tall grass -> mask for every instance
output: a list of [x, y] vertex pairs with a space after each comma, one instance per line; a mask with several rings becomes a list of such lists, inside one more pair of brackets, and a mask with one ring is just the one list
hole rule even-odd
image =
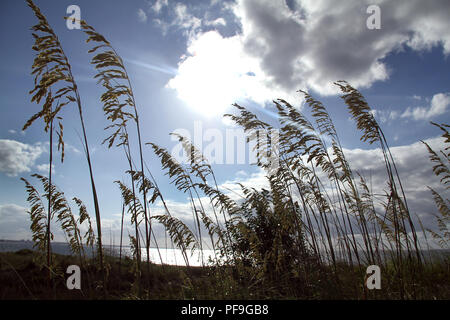
[[[41, 110], [30, 118], [22, 129], [26, 130], [36, 119], [40, 118], [44, 119], [46, 132], [50, 127], [50, 147], [49, 182], [51, 186], [52, 150], [52, 145], [53, 123], [54, 119], [59, 120], [58, 143], [58, 147], [62, 149], [61, 158], [62, 162], [64, 158], [64, 151], [63, 128], [61, 113], [63, 107], [73, 102], [77, 105], [81, 125], [85, 153], [88, 164], [92, 193], [96, 217], [98, 250], [100, 268], [103, 269], [103, 257], [101, 233], [101, 219], [97, 193], [94, 180], [91, 160], [85, 125], [81, 100], [76, 82], [73, 76], [70, 63], [61, 45], [57, 36], [40, 10], [31, 0], [27, 0], [28, 5], [33, 11], [39, 23], [32, 27], [35, 43], [33, 48], [37, 53], [32, 68], [32, 73], [35, 77], [35, 88], [29, 92], [33, 95], [31, 101], [39, 104], [44, 97], [46, 98]], [[51, 214], [50, 210], [52, 206], [51, 192], [49, 194], [48, 202], [47, 243], [48, 266], [50, 269], [50, 241], [51, 237], [50, 226]], [[56, 102], [56, 108], [52, 107]], [[54, 95], [51, 91], [55, 91]]]
[[[113, 123], [105, 129], [113, 129], [113, 133], [103, 141], [108, 143], [109, 148], [115, 144], [118, 137], [120, 139], [116, 146], [123, 146], [128, 161], [129, 167], [128, 173], [130, 174], [133, 198], [134, 215], [136, 250], [138, 257], [137, 269], [138, 279], [140, 276], [141, 269], [140, 262], [140, 248], [139, 223], [137, 217], [138, 212], [136, 211], [137, 199], [135, 188], [135, 184], [140, 180], [141, 189], [139, 189], [143, 197], [141, 214], [143, 215], [145, 232], [144, 244], [146, 249], [147, 263], [147, 271], [149, 274], [150, 256], [150, 247], [152, 231], [151, 228], [151, 221], [149, 218], [147, 194], [152, 184], [146, 177], [145, 173], [139, 115], [137, 110], [137, 106], [130, 79], [122, 59], [108, 41], [91, 26], [84, 21], [80, 21], [83, 30], [87, 36], [86, 42], [92, 42], [97, 44], [88, 52], [94, 54], [91, 62], [98, 72], [95, 77], [101, 85], [106, 89], [100, 98], [104, 105], [103, 109], [107, 118]], [[128, 121], [132, 121], [136, 127], [139, 156], [139, 171], [134, 175], [135, 166], [133, 161], [127, 127]], [[121, 185], [122, 193], [125, 185]]]
[[[80, 21], [88, 42], [96, 44], [87, 51], [93, 55], [91, 63], [97, 71], [95, 77], [105, 90], [100, 98], [105, 116], [112, 123], [104, 129], [110, 132], [103, 142], [123, 149], [128, 165], [126, 172], [130, 179], [130, 186], [121, 181], [116, 181], [122, 196], [121, 249], [125, 212], [126, 208], [135, 232], [130, 238], [133, 253], [134, 283], [139, 299], [146, 290], [148, 298], [152, 287], [150, 255], [151, 237], [158, 246], [152, 225], [153, 220], [163, 225], [173, 244], [181, 250], [185, 264], [189, 267], [189, 250], [198, 250], [202, 258], [202, 269], [209, 274], [210, 294], [216, 298], [387, 298], [414, 299], [433, 296], [433, 291], [445, 292], [448, 287], [430, 283], [430, 279], [439, 279], [432, 273], [443, 266], [423, 254], [419, 241], [418, 225], [442, 246], [449, 248], [449, 200], [430, 187], [431, 195], [437, 206], [440, 216], [436, 216], [439, 231], [425, 230], [419, 220], [414, 222], [395, 161], [384, 134], [367, 102], [360, 92], [345, 81], [335, 83], [363, 142], [378, 146], [384, 161], [385, 173], [385, 190], [383, 195], [375, 195], [368, 181], [352, 167], [347, 159], [335, 126], [325, 106], [308, 93], [300, 90], [311, 113], [311, 119], [284, 99], [273, 100], [278, 116], [278, 124], [266, 123], [244, 107], [234, 103], [235, 113], [225, 115], [244, 129], [250, 143], [255, 145], [258, 166], [265, 171], [269, 187], [259, 190], [241, 185], [239, 199], [219, 187], [213, 169], [201, 152], [186, 138], [175, 134], [189, 159], [188, 163], [180, 163], [164, 148], [152, 142], [146, 143], [160, 160], [162, 168], [176, 189], [188, 196], [193, 228], [172, 213], [150, 170], [144, 171], [145, 164], [138, 112], [130, 78], [122, 60], [108, 40], [85, 22]], [[75, 218], [63, 194], [52, 183], [52, 165], [53, 121], [58, 121], [58, 145], [64, 158], [64, 145], [61, 109], [72, 101], [77, 104], [83, 132], [85, 152], [88, 163], [96, 217], [100, 267], [104, 270], [102, 253], [100, 213], [91, 164], [80, 96], [67, 59], [56, 36], [45, 18], [31, 0], [26, 0], [40, 22], [32, 30], [43, 34], [33, 34], [37, 53], [33, 67], [36, 87], [32, 91], [32, 101], [39, 103], [45, 97], [44, 107], [27, 122], [25, 129], [37, 119], [42, 118], [50, 139], [49, 177], [34, 175], [42, 183], [47, 201], [47, 213], [38, 189], [24, 179], [30, 204], [33, 238], [38, 249], [47, 252], [47, 267], [51, 267], [50, 257], [51, 221], [55, 213], [82, 265], [86, 259], [82, 243], [92, 247], [94, 235], [87, 209], [79, 199], [73, 198], [79, 209], [79, 220]], [[448, 146], [438, 153], [424, 142], [434, 166], [433, 171], [447, 190], [450, 179]], [[382, 295], [366, 291], [365, 267], [374, 264], [380, 266], [385, 281]], [[183, 288], [193, 289], [193, 297], [205, 288], [194, 287], [195, 275], [188, 267]], [[132, 143], [129, 133], [130, 122], [136, 130], [138, 165], [134, 163]], [[450, 143], [449, 125], [432, 123], [442, 131], [446, 145]], [[164, 214], [150, 215], [150, 207], [160, 200], [164, 208]], [[214, 257], [205, 262], [202, 251], [208, 246], [213, 249]], [[147, 254], [146, 269], [142, 268], [141, 249], [144, 245]], [[83, 237], [78, 227], [85, 221], [90, 225]], [[108, 285], [106, 275], [102, 286]], [[449, 268], [447, 259], [443, 268]], [[271, 135], [277, 129], [278, 136]]]
[[[202, 220], [194, 216], [196, 233], [200, 236], [200, 222], [210, 235], [213, 245], [239, 275], [238, 279], [251, 279], [252, 285], [259, 284], [265, 296], [307, 296], [311, 294], [311, 280], [318, 276], [317, 270], [328, 271], [324, 275], [335, 294], [344, 296], [349, 290], [355, 294], [362, 293], [366, 294], [364, 273], [367, 266], [375, 264], [392, 277], [388, 282], [393, 298], [421, 298], [426, 293], [417, 286], [427, 271], [423, 265], [433, 266], [433, 261], [426, 261], [419, 243], [416, 224], [422, 225], [420, 220], [414, 223], [395, 161], [383, 132], [366, 101], [360, 92], [344, 81], [340, 81], [335, 83], [341, 90], [342, 98], [361, 133], [361, 140], [370, 144], [377, 144], [383, 157], [386, 170], [386, 187], [384, 197], [375, 196], [364, 177], [353, 170], [347, 160], [335, 127], [324, 105], [305, 92], [301, 92], [311, 112], [315, 125], [300, 111], [283, 99], [274, 101], [279, 117], [279, 149], [273, 147], [277, 141], [265, 142], [274, 128], [240, 105], [235, 104], [237, 114], [226, 114], [247, 133], [249, 143], [253, 141], [257, 152], [257, 165], [265, 170], [270, 188], [258, 190], [241, 185], [243, 200], [235, 201], [211, 186], [213, 181], [206, 181], [214, 174], [205, 159], [184, 137], [179, 136], [191, 161], [185, 165], [179, 164], [165, 149], [150, 143], [177, 189], [189, 194], [192, 210], [201, 214]], [[432, 194], [441, 215], [437, 220], [441, 234], [428, 230], [443, 245], [448, 245], [448, 201], [431, 189]], [[434, 171], [445, 185], [450, 177], [448, 167], [428, 145], [431, 159], [435, 164]], [[345, 270], [361, 275], [350, 289], [343, 283]], [[214, 209], [224, 210], [225, 231], [221, 227]], [[199, 191], [211, 201], [209, 210], [204, 209]], [[449, 142], [447, 125], [439, 125], [447, 144]], [[274, 170], [271, 163], [275, 152], [280, 165]], [[441, 151], [441, 155], [448, 161], [448, 153]], [[215, 217], [215, 221], [208, 217], [208, 213]], [[173, 228], [165, 221], [166, 228]], [[224, 235], [231, 235], [229, 242]]]
[[[32, 177], [38, 179], [42, 185], [44, 192], [42, 196], [38, 188], [34, 187], [27, 179], [20, 178], [25, 184], [28, 195], [27, 199], [31, 206], [29, 212], [32, 223], [31, 228], [33, 235], [33, 239], [35, 246], [40, 254], [48, 254], [47, 247], [48, 249], [47, 226], [56, 215], [57, 220], [67, 239], [71, 250], [74, 255], [78, 257], [80, 266], [84, 267], [86, 259], [85, 246], [93, 249], [95, 241], [95, 237], [90, 218], [86, 208], [82, 201], [77, 198], [73, 198], [79, 209], [79, 217], [77, 220], [63, 192], [58, 189], [55, 185], [50, 183], [50, 179], [38, 174], [33, 174]], [[43, 198], [52, 198], [51, 207], [46, 214], [43, 202]], [[80, 230], [80, 226], [86, 221], [87, 230], [83, 236]], [[47, 265], [51, 273], [52, 265]], [[50, 220], [44, 218], [48, 216]], [[53, 234], [50, 238], [53, 239]]]

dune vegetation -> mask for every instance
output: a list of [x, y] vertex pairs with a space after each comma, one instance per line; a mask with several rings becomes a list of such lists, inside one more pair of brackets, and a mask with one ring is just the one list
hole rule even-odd
[[[435, 241], [444, 249], [449, 249], [449, 201], [444, 194], [430, 188], [429, 194], [437, 207], [436, 230], [425, 229], [409, 208], [403, 185], [386, 137], [361, 93], [345, 81], [336, 81], [340, 95], [364, 142], [380, 149], [386, 169], [385, 194], [374, 195], [367, 180], [351, 167], [345, 156], [338, 132], [325, 106], [308, 93], [300, 91], [312, 116], [309, 120], [302, 112], [283, 99], [273, 100], [278, 114], [278, 127], [263, 121], [243, 106], [235, 104], [235, 113], [224, 115], [246, 131], [248, 142], [254, 142], [258, 157], [256, 165], [265, 170], [270, 188], [258, 190], [241, 185], [240, 199], [236, 200], [218, 187], [213, 169], [201, 152], [185, 137], [177, 136], [189, 158], [188, 164], [176, 162], [168, 150], [141, 136], [139, 115], [130, 77], [121, 58], [112, 44], [85, 21], [81, 21], [95, 77], [104, 90], [101, 100], [105, 117], [110, 123], [104, 130], [108, 133], [103, 143], [109, 148], [122, 148], [129, 166], [126, 170], [129, 181], [116, 181], [112, 188], [119, 188], [123, 199], [123, 219], [130, 219], [134, 234], [130, 235], [133, 257], [114, 257], [103, 254], [101, 217], [91, 160], [83, 105], [69, 61], [55, 33], [40, 10], [31, 0], [26, 0], [39, 22], [32, 27], [35, 56], [32, 70], [36, 86], [30, 92], [31, 100], [42, 108], [25, 123], [24, 130], [38, 120], [42, 120], [50, 143], [49, 176], [34, 174], [38, 186], [23, 178], [28, 195], [29, 211], [35, 251], [16, 256], [4, 254], [2, 261], [14, 261], [2, 265], [2, 272], [13, 269], [24, 285], [2, 287], [2, 298], [22, 296], [26, 298], [147, 299], [442, 299], [450, 299], [450, 261], [448, 255], [437, 258], [428, 254], [426, 241]], [[56, 140], [62, 161], [64, 157], [64, 120], [61, 110], [76, 106], [79, 115], [86, 160], [88, 164], [95, 213], [93, 221], [81, 199], [68, 200], [52, 180], [53, 146]], [[146, 164], [143, 154], [144, 147], [152, 149], [174, 188], [188, 196], [195, 225], [191, 228], [171, 212], [150, 168]], [[162, 223], [174, 246], [182, 252], [186, 267], [151, 264], [149, 257], [151, 243], [156, 241], [153, 227]], [[433, 150], [426, 142], [422, 143], [429, 153], [432, 170], [447, 192], [450, 182], [450, 125], [433, 123], [447, 144], [444, 150]], [[52, 229], [55, 222], [60, 225], [69, 241], [74, 256], [62, 257], [51, 253]], [[83, 273], [83, 293], [65, 289], [64, 268], [69, 262], [79, 265]], [[200, 267], [189, 266], [188, 250], [202, 251], [206, 243], [217, 253]], [[368, 290], [366, 270], [370, 264], [381, 268], [381, 290]], [[164, 205], [165, 215], [151, 215], [151, 208], [158, 200]], [[36, 270], [46, 270], [46, 277], [30, 277]], [[267, 139], [275, 128], [279, 133], [277, 141]], [[89, 258], [85, 251], [87, 247], [94, 248], [95, 256]], [[138, 141], [131, 141], [129, 134], [133, 129]], [[2, 275], [2, 284], [9, 278]], [[140, 257], [144, 250], [147, 259]], [[74, 203], [78, 212], [72, 212]], [[277, 166], [272, 165], [276, 156]]]

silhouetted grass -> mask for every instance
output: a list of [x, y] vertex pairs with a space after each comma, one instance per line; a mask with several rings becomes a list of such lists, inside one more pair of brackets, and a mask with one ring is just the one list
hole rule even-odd
[[[404, 188], [386, 137], [362, 94], [345, 81], [335, 82], [341, 91], [341, 97], [364, 142], [379, 147], [385, 166], [385, 195], [375, 197], [366, 180], [352, 168], [345, 156], [337, 130], [324, 105], [302, 90], [311, 119], [282, 98], [273, 101], [278, 113], [278, 124], [266, 123], [244, 107], [235, 104], [235, 114], [225, 115], [244, 129], [250, 142], [256, 143], [257, 165], [265, 170], [269, 188], [260, 190], [241, 185], [241, 199], [234, 200], [219, 188], [212, 168], [198, 149], [186, 138], [176, 135], [189, 158], [188, 164], [177, 162], [166, 149], [152, 142], [147, 143], [155, 153], [174, 187], [188, 196], [194, 224], [193, 231], [179, 218], [171, 214], [163, 194], [149, 169], [145, 172], [139, 118], [130, 79], [122, 60], [110, 43], [92, 27], [82, 20], [81, 25], [88, 41], [98, 44], [88, 51], [94, 55], [91, 62], [97, 71], [96, 77], [105, 90], [101, 97], [105, 116], [112, 123], [106, 129], [114, 129], [104, 142], [123, 148], [129, 165], [126, 171], [132, 185], [117, 180], [123, 200], [123, 210], [129, 213], [135, 234], [130, 237], [133, 258], [118, 258], [100, 256], [93, 260], [86, 256], [83, 246], [94, 246], [94, 234], [87, 211], [80, 199], [74, 198], [80, 212], [80, 218], [76, 220], [64, 195], [51, 180], [51, 169], [48, 178], [36, 174], [45, 193], [25, 180], [30, 206], [31, 228], [37, 251], [2, 255], [2, 298], [89, 299], [105, 298], [130, 299], [140, 298], [155, 299], [396, 299], [449, 299], [449, 258], [435, 259], [426, 254], [418, 240], [419, 231], [430, 235], [445, 249], [450, 242], [449, 223], [449, 200], [431, 188], [430, 195], [438, 209], [437, 230], [424, 230], [420, 222], [413, 222]], [[68, 60], [48, 23], [32, 1], [27, 1], [41, 22], [33, 30], [49, 33], [56, 51], [48, 50], [46, 39], [35, 35], [38, 54], [32, 73], [42, 74], [34, 91], [33, 102], [46, 97], [43, 109], [29, 120], [26, 126], [41, 116], [46, 123], [45, 129], [53, 132], [53, 121], [61, 108], [70, 102], [77, 102], [83, 131], [86, 156], [88, 161], [97, 223], [97, 247], [103, 249], [101, 242], [100, 218], [80, 99]], [[182, 252], [187, 267], [150, 264], [148, 253], [153, 236], [154, 245], [158, 246], [152, 227], [153, 222], [161, 223], [175, 246]], [[425, 143], [435, 173], [447, 191], [450, 180], [449, 125], [431, 123], [441, 130], [447, 147], [437, 152]], [[50, 225], [53, 215], [57, 217], [77, 258], [54, 255], [49, 251], [51, 239]], [[79, 264], [82, 268], [82, 291], [70, 291], [65, 288], [64, 271], [68, 264]], [[217, 253], [210, 262], [202, 260], [202, 267], [189, 267], [188, 249], [203, 251], [204, 244], [209, 244]], [[366, 290], [366, 267], [375, 264], [381, 268], [382, 290]], [[132, 142], [128, 134], [129, 122], [136, 126], [139, 161], [137, 167], [132, 158]], [[150, 209], [159, 199], [165, 208], [165, 214], [150, 216]], [[70, 86], [60, 88], [52, 95], [51, 86], [59, 81], [66, 81]], [[86, 220], [90, 231], [82, 236], [79, 227]], [[147, 261], [141, 261], [141, 247], [147, 250]], [[58, 132], [60, 146], [64, 145], [61, 125]], [[274, 139], [267, 139], [275, 129], [280, 134]], [[49, 275], [50, 281], [45, 285], [43, 270]], [[47, 211], [43, 205], [45, 197], [48, 201]], [[47, 63], [57, 61], [55, 69]], [[273, 166], [275, 157], [279, 165]], [[46, 264], [41, 258], [46, 254]]]
[[[259, 299], [400, 299], [400, 289], [395, 278], [395, 270], [389, 270], [383, 275], [382, 290], [364, 293], [363, 288], [354, 285], [364, 276], [357, 268], [338, 263], [339, 278], [343, 288], [337, 288], [334, 281], [333, 270], [329, 268], [322, 268], [311, 273], [308, 293], [299, 296], [300, 287], [296, 293], [289, 288], [278, 291], [253, 283], [247, 279], [240, 279], [233, 275], [233, 268], [224, 266], [200, 267], [190, 267], [150, 264], [148, 269], [144, 261], [142, 281], [150, 284], [143, 293], [147, 299]], [[68, 276], [65, 272], [68, 266], [78, 262], [77, 257], [53, 254], [54, 270], [51, 287], [47, 286], [48, 281], [46, 269], [34, 260], [33, 251], [24, 249], [16, 252], [0, 252], [0, 299], [48, 299], [52, 300], [73, 299], [81, 300], [114, 299], [138, 299], [138, 292], [135, 284], [134, 263], [130, 258], [124, 258], [120, 267], [118, 259], [105, 254], [105, 262], [108, 272], [108, 293], [105, 298], [101, 285], [103, 281], [103, 274], [97, 269], [95, 261], [88, 261], [81, 271], [81, 290], [67, 290], [66, 281]], [[420, 299], [449, 299], [449, 264], [441, 261], [425, 268], [420, 279], [416, 285], [422, 287]], [[145, 270], [150, 270], [149, 275]]]

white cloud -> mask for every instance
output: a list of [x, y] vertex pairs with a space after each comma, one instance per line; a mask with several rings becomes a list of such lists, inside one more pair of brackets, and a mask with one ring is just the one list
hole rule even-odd
[[188, 30], [188, 34], [195, 34], [196, 30], [201, 27], [201, 20], [190, 13], [188, 12], [187, 7], [186, 5], [181, 3], [177, 3], [174, 8], [175, 18], [172, 24], [182, 29]]
[[[195, 35], [200, 29], [202, 25], [202, 20], [190, 13], [186, 5], [182, 3], [177, 3], [172, 6], [167, 15], [169, 18], [162, 19], [157, 17], [153, 18], [153, 22], [160, 27], [164, 35], [171, 29], [181, 30], [185, 36], [189, 38]], [[160, 16], [160, 10], [154, 10], [153, 10], [157, 16]]]
[[[77, 148], [71, 144], [70, 144], [66, 142], [65, 143], [65, 150], [68, 150], [76, 154], [81, 154], [81, 151]], [[54, 146], [57, 148], [57, 144], [55, 142]]]
[[[274, 85], [267, 81], [267, 75], [261, 70], [257, 60], [249, 56], [243, 51], [242, 40], [240, 36], [224, 38], [216, 31], [209, 31], [192, 38], [187, 50], [187, 56], [179, 63], [177, 75], [168, 82], [167, 87], [175, 89], [180, 99], [186, 102], [189, 106], [205, 115], [221, 115], [227, 107], [241, 99], [249, 99], [262, 104], [279, 96], [281, 88]], [[289, 99], [285, 94], [284, 98]]]
[[[7, 133], [13, 134], [11, 135], [15, 135], [19, 133], [17, 130], [11, 129], [7, 131], [9, 132]], [[25, 135], [25, 131], [21, 130], [20, 131], [20, 135], [24, 136]]]
[[385, 110], [373, 109], [372, 112], [376, 119], [383, 123], [392, 121], [397, 119], [400, 115], [398, 111], [392, 110]]
[[244, 177], [248, 176], [248, 173], [247, 172], [243, 170], [238, 170], [240, 171], [236, 172], [236, 176], [239, 176]]
[[[0, 238], [10, 240], [32, 240], [32, 233], [30, 229], [31, 221], [29, 213], [28, 214], [29, 208], [14, 204], [0, 204]], [[59, 222], [54, 217], [51, 223], [51, 231], [54, 237], [54, 241], [59, 242], [66, 242], [66, 237]], [[113, 222], [109, 219], [102, 219], [102, 224], [103, 230], [111, 230], [109, 229], [119, 230], [119, 236], [120, 234], [120, 218]], [[82, 234], [84, 234], [87, 230], [87, 223], [83, 223], [83, 225], [79, 226]], [[96, 230], [95, 218], [91, 217], [91, 222], [92, 220], [94, 230]], [[73, 211], [76, 220], [79, 218], [77, 214], [78, 210]], [[107, 234], [102, 238], [107, 239]], [[70, 201], [68, 202], [72, 203], [74, 202]]]
[[0, 172], [4, 172], [9, 176], [16, 176], [20, 173], [25, 172], [29, 172], [34, 164], [41, 154], [45, 151], [43, 147], [38, 145], [33, 146], [26, 144], [13, 140], [4, 139], [0, 139]]
[[431, 103], [429, 106], [408, 107], [403, 112], [395, 110], [385, 109], [386, 110], [376, 109], [372, 109], [373, 113], [377, 120], [383, 123], [386, 122], [390, 122], [399, 119], [428, 120], [441, 115], [445, 114], [450, 103], [450, 93], [439, 93], [434, 95], [431, 99], [427, 98], [425, 99], [419, 96], [414, 95], [412, 98], [419, 101], [425, 100]]
[[139, 8], [137, 14], [138, 20], [143, 23], [147, 21], [147, 15], [143, 9]]
[[168, 6], [168, 0], [156, 0], [154, 4], [151, 7], [152, 10], [156, 13], [160, 13], [161, 9]]
[[[50, 167], [48, 163], [44, 164], [41, 164], [36, 166], [37, 170], [42, 173], [44, 174], [48, 174], [49, 170]], [[53, 175], [56, 171], [55, 170], [55, 167], [53, 163], [52, 165], [52, 169]]]
[[31, 239], [31, 233], [29, 229], [30, 223], [29, 216], [26, 208], [19, 206], [15, 204], [4, 204], [0, 206], [0, 238], [11, 240]]
[[408, 107], [405, 111], [401, 116], [403, 118], [411, 118], [415, 120], [426, 120], [446, 113], [447, 108], [450, 104], [450, 93], [440, 93], [434, 95], [431, 100], [431, 103], [429, 107], [416, 107], [414, 108]]
[[[370, 30], [366, 28], [367, 6], [374, 1], [347, 1], [337, 4], [332, 0], [317, 0], [295, 1], [289, 7], [285, 1], [259, 0], [239, 0], [231, 7], [242, 27], [241, 32], [230, 37], [202, 32], [198, 22], [188, 13], [184, 5], [176, 6], [177, 25], [189, 29], [187, 56], [179, 59], [179, 75], [170, 80], [168, 86], [176, 90], [180, 98], [190, 105], [196, 105], [202, 112], [214, 108], [223, 109], [225, 105], [242, 97], [254, 99], [259, 103], [280, 97], [293, 98], [297, 89], [312, 89], [323, 95], [337, 94], [338, 88], [332, 83], [343, 78], [358, 88], [370, 87], [375, 81], [383, 81], [389, 78], [389, 69], [382, 60], [389, 54], [407, 46], [414, 50], [426, 50], [441, 43], [445, 54], [450, 53], [450, 21], [445, 13], [450, 10], [450, 2], [443, 0], [422, 1], [418, 0], [376, 1], [381, 9], [381, 30]], [[254, 73], [255, 77], [240, 76], [250, 71]], [[219, 105], [210, 105], [212, 100]]]
[[229, 197], [235, 201], [241, 201], [243, 194], [242, 189], [238, 183], [240, 183], [244, 186], [248, 188], [255, 188], [256, 190], [260, 190], [263, 188], [270, 189], [270, 185], [267, 177], [267, 173], [262, 169], [258, 167], [256, 172], [250, 174], [242, 175], [240, 170], [236, 175], [236, 179], [228, 180], [223, 183], [219, 185], [219, 189], [229, 196]]
[[398, 49], [403, 45], [407, 45], [416, 50], [424, 49], [441, 42], [444, 46], [444, 52], [450, 53], [450, 37], [446, 31], [450, 27], [450, 23], [443, 11], [450, 6], [448, 1], [378, 1], [382, 14], [382, 26], [380, 30], [367, 30], [366, 25], [366, 9], [371, 1], [346, 1], [337, 5], [333, 0], [313, 1], [295, 1], [296, 11], [292, 11], [284, 1], [270, 1], [240, 0], [235, 8], [236, 15], [240, 17], [243, 28], [243, 35], [247, 52], [260, 58], [264, 70], [273, 76], [275, 82], [280, 83], [288, 90], [293, 90], [304, 85], [323, 94], [337, 93], [337, 88], [331, 84], [335, 80], [344, 79], [358, 87], [369, 87], [373, 82], [388, 79], [388, 70], [382, 60], [387, 54]]
[[218, 25], [226, 26], [226, 22], [225, 19], [224, 19], [220, 17], [221, 18], [218, 18], [212, 21], [205, 20], [205, 25], [214, 26], [220, 26]]

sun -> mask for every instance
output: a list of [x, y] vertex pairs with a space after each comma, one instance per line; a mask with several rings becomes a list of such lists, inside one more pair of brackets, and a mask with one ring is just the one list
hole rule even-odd
[[188, 55], [182, 58], [178, 66], [178, 74], [168, 82], [167, 87], [176, 90], [177, 96], [192, 110], [206, 117], [222, 116], [227, 108], [240, 99], [254, 96], [261, 97], [261, 88], [258, 84], [259, 80], [255, 75], [257, 67], [253, 61], [242, 52], [242, 46], [238, 37], [224, 38], [216, 31], [211, 31], [203, 34], [193, 41], [188, 48]]

